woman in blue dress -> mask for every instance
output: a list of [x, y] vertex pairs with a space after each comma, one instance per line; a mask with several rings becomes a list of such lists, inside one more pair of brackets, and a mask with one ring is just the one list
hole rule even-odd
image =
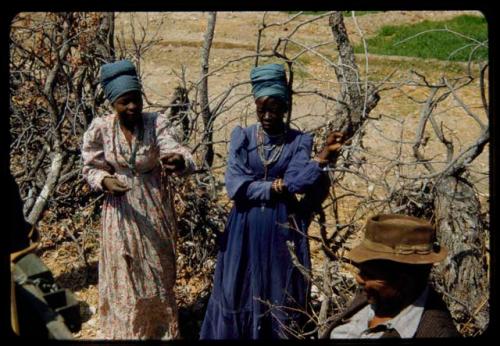
[[[229, 196], [234, 202], [225, 230], [221, 236], [212, 292], [200, 333], [200, 339], [241, 339], [288, 338], [292, 336], [287, 330], [300, 323], [303, 315], [300, 310], [305, 311], [309, 292], [309, 284], [293, 263], [287, 244], [292, 245], [296, 258], [305, 268], [310, 268], [309, 244], [306, 234], [314, 209], [320, 205], [328, 193], [329, 179], [322, 169], [337, 153], [343, 141], [343, 135], [336, 132], [329, 135], [325, 147], [315, 158], [311, 160], [312, 139], [310, 135], [287, 127], [283, 120], [287, 107], [288, 96], [285, 69], [280, 64], [270, 64], [254, 68], [251, 73], [252, 91], [255, 99], [258, 123], [247, 128], [237, 127], [232, 131], [225, 181]], [[305, 194], [299, 203], [294, 194]]]

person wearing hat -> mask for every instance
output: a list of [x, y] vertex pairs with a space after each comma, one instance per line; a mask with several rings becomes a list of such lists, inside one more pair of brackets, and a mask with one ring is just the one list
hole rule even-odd
[[100, 337], [106, 339], [173, 339], [178, 337], [177, 309], [173, 289], [175, 281], [175, 249], [176, 229], [173, 206], [166, 181], [167, 174], [186, 174], [194, 169], [194, 163], [188, 148], [182, 146], [175, 140], [164, 115], [143, 112], [141, 85], [133, 63], [127, 60], [121, 60], [101, 66], [101, 85], [114, 110], [112, 114], [94, 118], [83, 137], [82, 153], [83, 163], [83, 175], [93, 190], [106, 192], [102, 208], [102, 230], [100, 235], [99, 280], [99, 320]]
[[356, 295], [350, 306], [333, 321], [322, 337], [335, 339], [368, 338], [416, 338], [459, 337], [450, 314], [440, 296], [429, 284], [429, 276], [433, 263], [444, 260], [448, 251], [437, 243], [434, 227], [427, 221], [416, 217], [394, 214], [372, 216], [367, 220], [365, 236], [360, 244], [345, 255], [360, 269], [355, 278], [361, 289]]
[[[311, 160], [312, 136], [290, 128], [284, 123], [283, 118], [288, 108], [288, 89], [284, 67], [279, 64], [268, 64], [251, 69], [252, 90], [256, 107], [257, 123], [245, 128], [238, 126], [232, 131], [225, 175], [226, 188], [229, 196], [234, 202], [224, 231], [219, 240], [220, 249], [217, 258], [213, 287], [200, 333], [200, 339], [243, 339], [284, 338], [292, 336], [285, 331], [294, 323], [299, 323], [303, 314], [297, 311], [305, 311], [309, 284], [293, 263], [287, 244], [292, 244], [297, 260], [306, 268], [310, 268], [310, 263], [307, 230], [314, 205], [320, 205], [328, 192], [329, 179], [321, 168], [337, 155], [344, 137], [338, 132], [329, 135], [324, 148], [315, 158]], [[293, 194], [305, 194], [299, 204]]]

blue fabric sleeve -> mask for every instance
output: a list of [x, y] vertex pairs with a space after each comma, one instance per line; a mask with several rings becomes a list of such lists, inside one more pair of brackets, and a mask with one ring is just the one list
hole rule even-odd
[[247, 199], [252, 200], [263, 200], [261, 201], [267, 200], [265, 201], [270, 200], [272, 182], [270, 181], [255, 181], [251, 183], [247, 187], [246, 191], [246, 195]]
[[272, 182], [258, 180], [248, 163], [248, 153], [247, 148], [249, 144], [248, 139], [243, 128], [236, 126], [231, 135], [227, 166], [225, 174], [225, 181], [226, 189], [230, 198], [234, 200], [243, 198], [249, 200], [269, 200], [271, 187]]
[[283, 178], [289, 192], [294, 193], [303, 193], [312, 186], [314, 185], [323, 172], [316, 161], [311, 160], [311, 155], [313, 139], [311, 135], [305, 134], [301, 134], [299, 140], [298, 147], [290, 162]]
[[319, 212], [322, 208], [322, 204], [328, 196], [330, 189], [330, 179], [328, 175], [324, 172], [322, 172], [315, 184], [309, 189], [305, 193], [303, 197], [299, 202], [298, 208], [297, 208], [306, 229], [309, 227], [311, 221], [314, 214]]

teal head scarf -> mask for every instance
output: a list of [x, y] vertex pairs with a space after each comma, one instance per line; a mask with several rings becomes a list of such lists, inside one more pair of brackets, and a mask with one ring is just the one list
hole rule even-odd
[[141, 85], [139, 81], [135, 67], [129, 60], [121, 60], [111, 63], [104, 64], [101, 68], [101, 84], [104, 90], [107, 99], [112, 103], [119, 97], [124, 94], [131, 91], [141, 91]]
[[252, 84], [252, 92], [254, 96], [254, 99], [264, 96], [270, 96], [279, 98], [288, 103], [288, 89], [285, 70], [282, 64], [268, 64], [253, 68], [251, 71], [250, 76]]

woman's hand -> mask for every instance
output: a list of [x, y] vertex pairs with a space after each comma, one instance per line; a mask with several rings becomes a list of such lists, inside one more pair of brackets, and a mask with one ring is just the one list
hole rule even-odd
[[334, 160], [337, 156], [341, 147], [345, 142], [345, 133], [334, 131], [336, 132], [330, 132], [326, 139], [324, 148], [315, 158], [318, 162], [322, 163], [326, 163]]
[[272, 192], [279, 194], [282, 194], [287, 192], [287, 188], [283, 180], [284, 179], [278, 178], [272, 182], [271, 188]]
[[119, 196], [123, 195], [126, 192], [130, 190], [130, 187], [120, 181], [115, 177], [105, 177], [102, 181], [103, 188], [107, 191], [114, 195]]
[[175, 153], [168, 153], [161, 159], [163, 166], [164, 169], [168, 174], [181, 171], [185, 169], [186, 165], [184, 158], [181, 154]]

